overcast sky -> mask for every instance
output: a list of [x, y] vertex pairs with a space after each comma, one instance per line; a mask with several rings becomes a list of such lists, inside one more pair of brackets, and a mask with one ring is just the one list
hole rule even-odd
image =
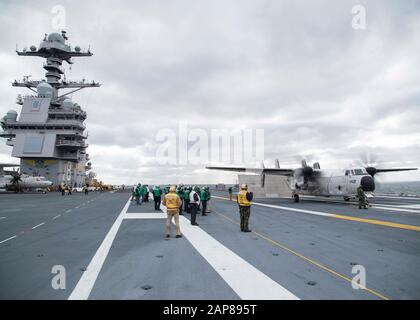
[[[104, 84], [101, 88], [85, 89], [71, 97], [87, 111], [88, 150], [95, 171], [106, 183], [163, 182], [205, 183], [235, 182], [236, 175], [202, 170], [209, 160], [197, 164], [159, 165], [155, 156], [160, 143], [155, 138], [161, 129], [177, 130], [180, 120], [188, 121], [189, 129], [263, 129], [266, 166], [273, 166], [277, 157], [282, 167], [296, 167], [302, 157], [320, 162], [322, 168], [341, 168], [360, 162], [361, 157], [371, 154], [371, 161], [376, 160], [378, 167], [420, 167], [420, 1], [279, 1], [192, 1], [10, 1], [0, 0], [0, 117], [12, 108], [20, 113], [20, 106], [15, 104], [16, 95], [30, 93], [21, 88], [11, 88], [11, 81], [30, 74], [34, 80], [44, 77], [43, 60], [39, 58], [17, 57], [15, 47], [38, 46], [45, 33], [53, 32], [52, 21], [55, 15], [51, 11], [56, 4], [66, 8], [66, 28], [70, 44], [92, 49], [93, 57], [76, 59], [71, 71], [64, 62], [68, 79], [93, 79]], [[366, 9], [366, 29], [352, 29], [352, 7], [361, 3]], [[420, 173], [392, 173], [382, 176], [382, 180], [420, 180]], [[2, 138], [0, 145], [0, 162], [19, 161], [10, 157], [11, 151]], [[255, 165], [255, 163], [234, 163], [238, 165]]]

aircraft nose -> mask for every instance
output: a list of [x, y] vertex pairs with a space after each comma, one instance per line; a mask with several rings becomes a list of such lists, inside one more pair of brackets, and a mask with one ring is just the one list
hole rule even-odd
[[361, 186], [363, 190], [363, 191], [368, 192], [373, 192], [375, 188], [375, 186], [374, 179], [370, 176], [363, 176], [361, 180]]

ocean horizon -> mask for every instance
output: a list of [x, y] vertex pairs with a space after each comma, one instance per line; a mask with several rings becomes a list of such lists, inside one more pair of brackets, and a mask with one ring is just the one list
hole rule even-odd
[[420, 196], [420, 181], [406, 181], [404, 182], [392, 182], [380, 183], [376, 183], [376, 186], [375, 193], [386, 193], [404, 195], [413, 195]]

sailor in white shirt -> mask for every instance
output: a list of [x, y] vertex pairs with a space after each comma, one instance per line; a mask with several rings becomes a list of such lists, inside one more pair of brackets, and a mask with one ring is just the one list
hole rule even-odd
[[191, 225], [199, 226], [198, 225], [196, 222], [196, 218], [198, 207], [200, 203], [200, 198], [198, 193], [197, 192], [198, 188], [199, 187], [195, 186], [189, 195], [191, 212]]

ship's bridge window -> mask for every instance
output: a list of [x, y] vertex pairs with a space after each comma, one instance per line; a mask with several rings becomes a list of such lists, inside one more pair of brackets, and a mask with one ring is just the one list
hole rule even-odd
[[32, 103], [32, 109], [30, 110], [35, 111], [39, 111], [40, 107], [40, 101], [38, 100], [34, 100]]
[[42, 151], [43, 144], [44, 140], [44, 136], [26, 136], [25, 139], [23, 152], [26, 153], [41, 153]]

